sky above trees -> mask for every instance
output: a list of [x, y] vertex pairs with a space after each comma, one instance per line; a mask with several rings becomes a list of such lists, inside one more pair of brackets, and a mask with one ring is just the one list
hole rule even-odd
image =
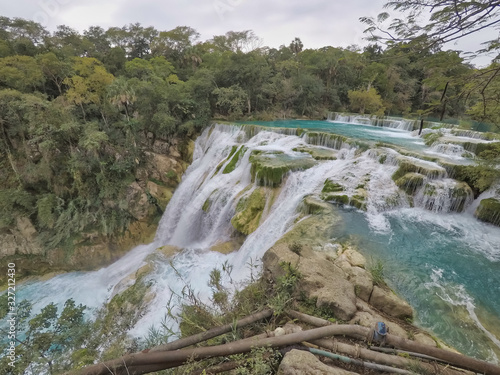
[[[305, 48], [319, 48], [326, 46], [346, 47], [353, 45], [364, 46], [368, 44], [363, 33], [365, 26], [359, 21], [359, 17], [375, 17], [382, 11], [385, 0], [354, 0], [350, 1], [304, 0], [147, 0], [140, 1], [126, 0], [105, 1], [101, 0], [88, 0], [84, 2], [75, 0], [19, 0], [1, 4], [0, 15], [12, 18], [17, 17], [33, 20], [40, 23], [49, 30], [55, 30], [57, 25], [67, 25], [81, 32], [93, 24], [105, 28], [139, 22], [145, 27], [150, 26], [166, 30], [185, 25], [196, 29], [201, 35], [201, 40], [206, 40], [229, 31], [253, 30], [262, 40], [262, 45], [278, 48], [282, 44], [289, 45], [291, 36], [301, 38]], [[493, 37], [486, 32], [481, 35], [475, 35], [448, 46], [449, 49], [469, 51], [478, 50], [481, 41]], [[479, 66], [487, 65], [490, 61], [487, 56], [472, 61]]]
[[346, 47], [352, 44], [367, 44], [363, 40], [364, 25], [357, 20], [362, 16], [376, 16], [382, 9], [385, 0], [355, 0], [347, 3], [343, 1], [309, 0], [251, 0], [145, 0], [141, 1], [123, 0], [104, 1], [100, 0], [88, 0], [84, 2], [75, 0], [18, 0], [1, 4], [0, 14], [11, 18], [18, 17], [37, 21], [50, 30], [55, 30], [56, 26], [63, 24], [82, 31], [92, 25], [98, 25], [104, 28], [138, 22], [145, 26], [151, 26], [166, 30], [185, 25], [195, 28], [204, 40], [230, 31], [253, 30], [257, 36], [263, 39], [263, 45], [274, 47], [290, 43], [290, 37], [300, 37], [306, 48], [318, 48], [329, 45], [341, 47]]

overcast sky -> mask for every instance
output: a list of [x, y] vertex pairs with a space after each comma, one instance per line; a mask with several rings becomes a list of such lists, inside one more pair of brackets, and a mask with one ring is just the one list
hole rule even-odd
[[[305, 48], [319, 48], [325, 46], [346, 47], [353, 44], [361, 46], [366, 45], [363, 32], [365, 26], [359, 22], [359, 18], [365, 16], [376, 17], [383, 9], [384, 0], [145, 0], [0, 0], [0, 15], [10, 17], [19, 17], [37, 21], [50, 30], [55, 30], [56, 26], [63, 24], [82, 31], [92, 25], [99, 25], [106, 29], [112, 26], [121, 26], [138, 22], [145, 26], [153, 26], [160, 31], [173, 29], [177, 26], [191, 26], [200, 33], [203, 40], [232, 31], [252, 30], [262, 39], [265, 46], [278, 47], [283, 44], [287, 45], [296, 37], [301, 38]], [[474, 50], [480, 48], [478, 40], [485, 40], [477, 35], [460, 44], [448, 47], [453, 49]]]

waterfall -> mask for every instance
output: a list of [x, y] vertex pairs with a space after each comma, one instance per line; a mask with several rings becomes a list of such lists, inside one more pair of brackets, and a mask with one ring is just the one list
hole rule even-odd
[[[18, 298], [34, 302], [34, 314], [51, 301], [61, 307], [69, 298], [95, 309], [132, 284], [137, 270], [148, 263], [152, 271], [144, 278], [150, 287], [145, 310], [129, 334], [143, 338], [152, 324], [159, 326], [165, 316], [166, 306], [176, 294], [181, 294], [186, 285], [190, 285], [202, 301], [210, 303], [211, 290], [208, 286], [210, 270], [227, 266], [232, 269], [232, 276], [223, 280], [227, 287], [239, 287], [253, 272], [249, 265], [258, 265], [264, 253], [294, 225], [305, 197], [311, 195], [322, 198], [336, 206], [336, 215], [345, 219], [346, 227], [332, 234], [331, 242], [360, 239], [360, 250], [388, 262], [388, 280], [391, 286], [404, 295], [417, 310], [421, 324], [453, 338], [458, 336], [456, 323], [435, 327], [433, 322], [449, 318], [427, 302], [444, 299], [436, 287], [425, 288], [425, 283], [431, 283], [432, 269], [441, 269], [448, 278], [439, 285], [461, 285], [470, 298], [466, 309], [478, 327], [489, 334], [494, 323], [487, 325], [479, 312], [482, 304], [500, 317], [500, 288], [488, 291], [489, 300], [481, 295], [486, 288], [477, 277], [467, 275], [468, 267], [485, 276], [485, 283], [495, 288], [500, 284], [498, 273], [500, 229], [475, 220], [471, 213], [478, 204], [467, 186], [448, 177], [445, 169], [435, 163], [419, 159], [387, 147], [361, 148], [352, 141], [352, 136], [313, 132], [314, 128], [298, 135], [297, 129], [251, 126], [214, 125], [203, 132], [196, 141], [193, 161], [164, 212], [153, 244], [139, 246], [113, 264], [98, 271], [66, 273], [45, 281], [29, 282], [20, 287]], [[293, 162], [319, 147], [335, 148], [336, 160], [316, 160], [304, 170], [289, 169], [278, 188], [262, 187], [251, 178], [252, 159], [260, 153], [283, 155]], [[257, 189], [264, 189], [269, 198], [259, 226], [229, 255], [210, 250], [216, 245], [234, 240], [236, 230], [231, 223], [241, 198], [250, 196]], [[397, 171], [415, 185], [405, 190], [392, 179]], [[341, 188], [329, 197], [323, 197], [322, 190], [327, 179]], [[385, 121], [383, 132], [401, 134], [392, 118]], [[177, 247], [179, 251], [167, 254], [157, 249], [166, 245]], [[353, 127], [356, 132], [366, 130], [361, 127]]]
[[374, 126], [383, 127], [406, 131], [412, 131], [416, 126], [416, 120], [412, 120], [396, 117], [387, 116], [383, 117], [371, 115], [348, 114], [344, 114], [335, 112], [329, 112], [328, 117], [328, 121], [335, 122]]

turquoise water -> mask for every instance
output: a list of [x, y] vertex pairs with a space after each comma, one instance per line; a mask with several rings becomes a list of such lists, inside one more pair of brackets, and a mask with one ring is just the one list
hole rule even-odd
[[[495, 360], [495, 355], [499, 357], [500, 322], [500, 229], [477, 221], [472, 217], [460, 214], [437, 215], [430, 212], [407, 209], [389, 212], [384, 215], [390, 223], [390, 230], [383, 233], [373, 231], [369, 226], [365, 213], [344, 207], [340, 212], [345, 224], [341, 232], [331, 233], [334, 237], [355, 243], [370, 262], [382, 261], [384, 265], [384, 274], [390, 286], [407, 299], [417, 313], [415, 323], [431, 331], [450, 345], [467, 354], [484, 359]], [[491, 338], [485, 330], [490, 332]]]
[[279, 121], [267, 122], [262, 121], [242, 122], [242, 124], [252, 124], [271, 127], [286, 128], [295, 128], [299, 127], [303, 129], [313, 130], [325, 132], [329, 132], [374, 143], [381, 142], [403, 147], [413, 151], [420, 151], [426, 148], [424, 143], [419, 137], [412, 137], [410, 132], [406, 131], [374, 126], [323, 121], [301, 120], [283, 120]]

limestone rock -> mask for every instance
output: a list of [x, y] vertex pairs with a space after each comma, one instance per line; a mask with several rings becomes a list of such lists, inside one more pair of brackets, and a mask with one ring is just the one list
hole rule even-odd
[[352, 266], [356, 266], [358, 267], [365, 268], [366, 266], [366, 260], [364, 256], [357, 251], [353, 249], [347, 249], [344, 253], [347, 258], [347, 259]]
[[170, 245], [166, 245], [156, 249], [156, 250], [154, 251], [162, 254], [167, 257], [171, 257], [181, 251], [181, 248], [174, 246]]
[[16, 227], [3, 234], [0, 234], [0, 257], [11, 256], [16, 254], [35, 255], [43, 254], [44, 252], [43, 248], [38, 244], [36, 236], [38, 233], [28, 217], [16, 217]]
[[28, 217], [17, 217], [16, 220], [16, 226], [22, 236], [26, 238], [32, 238], [37, 232], [35, 228]]
[[137, 182], [133, 182], [132, 184], [127, 187], [126, 197], [128, 204], [128, 211], [134, 218], [138, 220], [142, 220], [147, 217], [150, 206], [147, 195]]
[[370, 298], [369, 303], [376, 308], [391, 316], [402, 319], [409, 318], [413, 318], [413, 311], [411, 307], [408, 303], [397, 296], [390, 290], [385, 290], [377, 286], [374, 286], [372, 294]]
[[302, 276], [298, 286], [299, 290], [304, 293], [307, 298], [316, 300], [316, 307], [330, 309], [337, 318], [343, 320], [348, 320], [352, 318], [356, 312], [356, 299], [354, 287], [347, 279], [347, 276], [343, 270], [328, 259], [326, 254], [315, 252], [306, 247], [302, 250], [302, 255], [299, 260], [298, 255], [290, 251], [287, 244], [282, 243], [276, 245], [267, 251], [263, 257], [264, 275], [269, 279], [276, 279], [284, 274], [284, 271], [280, 265], [284, 262], [289, 263], [298, 269]]
[[159, 206], [162, 210], [164, 210], [169, 202], [173, 195], [172, 190], [164, 186], [162, 186], [158, 184], [151, 181], [148, 181], [147, 185], [147, 189], [151, 195], [155, 198]]
[[171, 156], [167, 156], [156, 153], [146, 152], [146, 154], [149, 158], [148, 173], [149, 178], [159, 181], [169, 185], [176, 185], [180, 181], [180, 177], [183, 171], [183, 166], [175, 159]]
[[355, 373], [344, 370], [337, 367], [331, 367], [323, 363], [315, 356], [312, 353], [301, 350], [293, 349], [285, 355], [278, 369], [278, 375], [354, 375]]
[[348, 273], [348, 280], [354, 285], [356, 294], [358, 297], [367, 302], [368, 302], [372, 293], [374, 285], [373, 283], [373, 279], [370, 273], [364, 269], [356, 266], [357, 267], [351, 267]]

